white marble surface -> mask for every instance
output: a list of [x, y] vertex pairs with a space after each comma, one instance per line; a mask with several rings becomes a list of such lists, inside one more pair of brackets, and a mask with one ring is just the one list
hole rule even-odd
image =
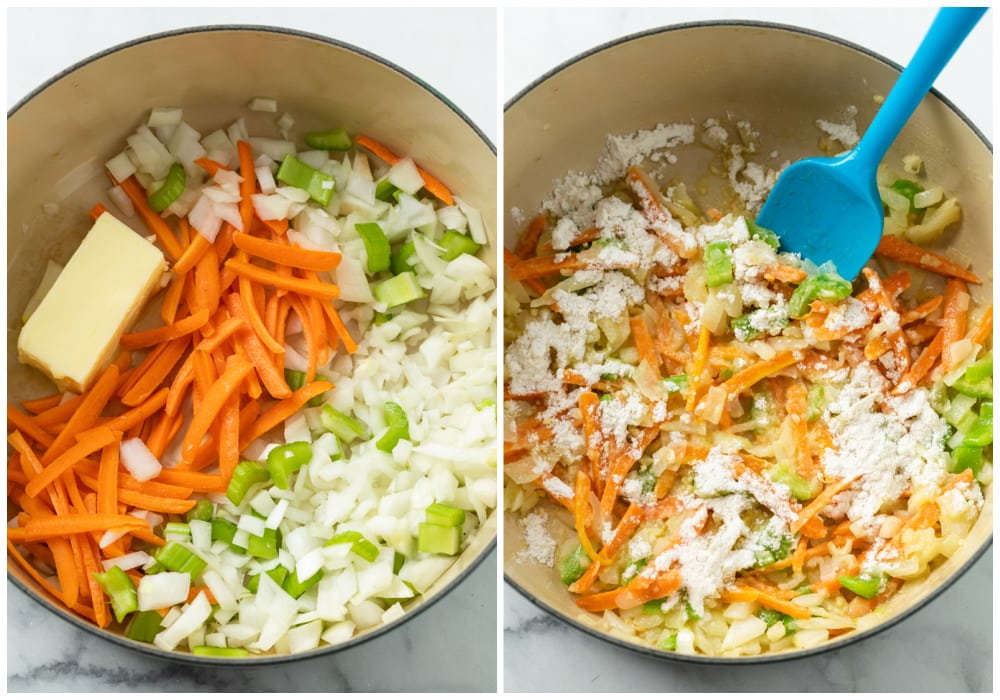
[[[13, 586], [7, 585], [7, 690], [50, 692], [84, 691], [197, 692], [226, 691], [258, 692], [427, 691], [491, 691], [496, 688], [497, 560], [495, 551], [451, 594], [393, 632], [343, 652], [308, 661], [234, 671], [174, 665], [109, 644], [47, 613]], [[34, 88], [77, 61], [122, 42], [155, 32], [207, 24], [256, 24], [288, 27], [330, 36], [374, 52], [417, 75], [457, 105], [496, 143], [497, 132], [496, 71], [496, 11], [484, 10], [221, 9], [172, 8], [140, 10], [11, 9], [7, 12], [7, 104], [9, 108]]]
[[[921, 610], [889, 630], [847, 648], [805, 660], [750, 667], [712, 667], [665, 662], [605, 643], [558, 621], [505, 585], [504, 601], [504, 687], [506, 691], [809, 692], [933, 692], [992, 691], [993, 550], [988, 551], [957, 584]], [[503, 98], [505, 102], [541, 75], [583, 51], [623, 35], [671, 24], [714, 19], [761, 20], [806, 27], [861, 44], [903, 65], [908, 61], [935, 13], [930, 9], [852, 10], [828, 9], [576, 9], [570, 10], [507, 9], [504, 13], [504, 55]], [[974, 31], [936, 84], [991, 140], [993, 122], [992, 97], [992, 11]]]

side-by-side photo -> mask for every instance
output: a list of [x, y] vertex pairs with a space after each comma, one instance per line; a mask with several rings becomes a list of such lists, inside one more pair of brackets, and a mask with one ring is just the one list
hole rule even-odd
[[498, 323], [496, 9], [174, 10], [21, 10], [9, 12], [8, 78], [7, 347], [8, 524], [7, 690], [16, 691], [264, 692], [497, 691]]
[[617, 692], [980, 691], [992, 689], [992, 301], [993, 295], [992, 14], [979, 7], [915, 10], [506, 10], [504, 14], [503, 330], [504, 690]]

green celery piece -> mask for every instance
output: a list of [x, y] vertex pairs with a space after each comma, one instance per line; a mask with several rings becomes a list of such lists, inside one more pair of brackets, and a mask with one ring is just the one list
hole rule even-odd
[[186, 173], [184, 167], [179, 163], [174, 162], [171, 166], [165, 179], [155, 192], [148, 196], [147, 202], [152, 211], [162, 212], [172, 204], [183, 194], [186, 184]]
[[137, 593], [135, 585], [126, 573], [119, 566], [114, 566], [104, 573], [90, 572], [110, 600], [117, 621], [121, 623], [126, 615], [138, 609]]
[[373, 322], [376, 327], [380, 326], [393, 318], [390, 314], [381, 312], [375, 311], [373, 315]]
[[192, 653], [199, 656], [214, 657], [237, 658], [243, 658], [249, 656], [249, 650], [242, 648], [237, 648], [219, 647], [202, 645], [192, 647]]
[[324, 206], [328, 205], [334, 191], [335, 181], [333, 177], [322, 172], [297, 159], [294, 155], [289, 154], [284, 158], [276, 176], [278, 180], [290, 186], [305, 190], [313, 200]]
[[374, 562], [377, 557], [379, 552], [378, 547], [359, 532], [355, 531], [345, 531], [335, 535], [328, 540], [324, 546], [351, 543], [351, 547], [350, 551], [369, 562]]
[[302, 441], [298, 441], [273, 448], [267, 455], [267, 469], [272, 480], [278, 488], [285, 489], [289, 488], [291, 475], [310, 462], [312, 455], [312, 447], [310, 443]]
[[[288, 570], [284, 566], [280, 564], [264, 572], [280, 587], [283, 583], [288, 574]], [[252, 593], [256, 594], [258, 590], [260, 574], [258, 573], [251, 577], [247, 584], [247, 589]]]
[[349, 443], [356, 439], [369, 437], [368, 429], [362, 422], [335, 409], [329, 405], [325, 405], [320, 416], [321, 423], [325, 430], [334, 434], [342, 441]]
[[395, 195], [400, 191], [394, 184], [387, 179], [383, 179], [376, 184], [375, 197], [379, 200], [391, 204], [395, 204], [397, 200]]
[[641, 494], [646, 495], [652, 493], [655, 487], [658, 478], [657, 476], [651, 467], [641, 468], [637, 473], [637, 478], [641, 485]]
[[832, 273], [821, 273], [807, 278], [796, 288], [788, 302], [788, 313], [791, 318], [800, 318], [806, 315], [810, 310], [810, 304], [815, 300], [831, 302], [839, 301], [849, 296], [853, 290], [851, 283]]
[[190, 539], [190, 528], [187, 523], [173, 522], [166, 523], [164, 530], [164, 535], [178, 535]]
[[419, 524], [418, 531], [418, 551], [426, 553], [452, 555], [456, 554], [460, 550], [462, 532], [460, 527], [437, 525], [425, 522]]
[[897, 179], [890, 187], [890, 189], [902, 195], [908, 199], [910, 203], [910, 211], [920, 211], [924, 208], [917, 208], [914, 204], [914, 196], [925, 189], [917, 183], [907, 179]]
[[992, 419], [986, 420], [978, 418], [963, 439], [962, 446], [967, 447], [984, 447], [993, 443], [993, 432]]
[[317, 572], [306, 580], [300, 582], [295, 572], [291, 570], [281, 586], [285, 592], [294, 598], [298, 598], [319, 582], [322, 578], [323, 574], [322, 570]]
[[960, 394], [953, 397], [947, 404], [941, 414], [949, 424], [956, 427], [970, 415], [974, 415], [973, 412], [976, 402], [975, 398], [964, 394]]
[[254, 484], [266, 481], [269, 477], [267, 468], [257, 462], [246, 460], [239, 463], [233, 473], [226, 491], [227, 496], [234, 505], [239, 506], [242, 502], [251, 486]]
[[142, 642], [152, 642], [156, 635], [164, 629], [161, 624], [163, 617], [155, 610], [148, 611], [139, 611], [133, 614], [125, 630], [125, 636], [130, 639]]
[[333, 150], [344, 151], [349, 150], [352, 146], [352, 142], [350, 137], [344, 128], [334, 128], [329, 130], [306, 133], [305, 138], [305, 142], [311, 148], [319, 150]]
[[264, 535], [260, 536], [251, 534], [249, 537], [247, 547], [247, 553], [255, 558], [267, 561], [277, 557], [279, 548], [278, 537], [278, 531], [265, 528]]
[[960, 473], [968, 469], [972, 470], [974, 476], [978, 477], [978, 474], [984, 463], [983, 451], [983, 447], [962, 445], [953, 449], [951, 453], [952, 463], [949, 469], [950, 473]]
[[706, 278], [707, 287], [717, 287], [733, 281], [733, 266], [730, 245], [725, 241], [713, 241], [707, 245], [704, 254], [704, 259]]
[[677, 645], [677, 631], [666, 633], [664, 633], [657, 642], [657, 648], [666, 651], [676, 651]]
[[675, 393], [683, 391], [687, 388], [689, 381], [688, 375], [684, 374], [679, 374], [661, 380], [661, 384], [668, 393]]
[[390, 308], [408, 303], [424, 297], [425, 293], [418, 283], [415, 274], [410, 271], [405, 271], [390, 278], [380, 281], [372, 286], [372, 292], [376, 300], [383, 303]]
[[439, 525], [456, 526], [460, 526], [464, 524], [466, 517], [465, 511], [457, 508], [440, 503], [434, 503], [427, 507], [425, 512], [426, 522]]
[[761, 331], [753, 327], [750, 320], [750, 312], [730, 320], [730, 326], [737, 340], [744, 342], [752, 340], [756, 338], [760, 335]]
[[214, 515], [214, 504], [208, 500], [199, 500], [196, 504], [186, 515], [186, 519], [189, 523], [194, 520], [202, 520], [211, 521]]
[[810, 386], [808, 393], [807, 416], [807, 422], [813, 422], [821, 416], [826, 405], [824, 385], [819, 384], [815, 384]]
[[685, 609], [688, 621], [696, 621], [701, 619], [701, 615], [698, 615], [694, 609], [688, 601], [685, 601]]
[[584, 574], [591, 563], [590, 559], [586, 554], [582, 545], [579, 545], [559, 562], [559, 572], [561, 580], [564, 584], [568, 585], [576, 581]]
[[[284, 371], [284, 377], [290, 388], [294, 391], [306, 385], [306, 373], [298, 370], [286, 368]], [[312, 407], [322, 406], [325, 398], [325, 391], [324, 393], [314, 397], [307, 402], [305, 406]], [[316, 379], [330, 381], [328, 377], [317, 374]]]
[[993, 381], [992, 376], [988, 376], [982, 379], [975, 381], [969, 381], [967, 375], [958, 379], [953, 383], [952, 388], [956, 391], [964, 395], [975, 398], [984, 399], [993, 399]]
[[205, 561], [178, 542], [167, 542], [167, 544], [156, 551], [154, 557], [158, 563], [168, 570], [183, 573], [189, 573], [194, 580], [208, 565]]
[[872, 599], [878, 594], [883, 582], [883, 577], [879, 575], [862, 574], [857, 576], [840, 576], [839, 581], [842, 587], [866, 599]]
[[[620, 580], [621, 585], [624, 586], [630, 583], [648, 563], [648, 558], [641, 558], [630, 562], [625, 568], [622, 573]], [[627, 576], [626, 574], [631, 568], [631, 572]]]
[[776, 250], [780, 247], [780, 243], [779, 238], [775, 232], [769, 229], [759, 225], [749, 219], [744, 217], [750, 236], [751, 240], [762, 240], [771, 247]]
[[444, 249], [440, 256], [445, 260], [451, 261], [463, 254], [475, 255], [481, 246], [470, 237], [454, 230], [449, 229], [445, 231], [440, 240], [437, 242], [440, 247]]
[[213, 541], [221, 541], [227, 543], [234, 552], [241, 553], [246, 552], [245, 548], [233, 544], [233, 540], [238, 528], [236, 524], [220, 518], [216, 518], [211, 521], [212, 530], [211, 535]]
[[415, 244], [412, 239], [407, 241], [397, 248], [390, 256], [390, 267], [392, 274], [397, 275], [407, 271], [412, 272], [416, 269], [409, 261], [415, 254]]
[[398, 575], [402, 567], [406, 561], [406, 556], [398, 551], [394, 551], [393, 570], [393, 575]]
[[602, 373], [600, 376], [601, 380], [613, 382], [619, 380], [619, 375], [611, 373]]
[[648, 601], [642, 605], [642, 610], [643, 614], [660, 614], [663, 612], [662, 607], [663, 603], [668, 599], [665, 597], [654, 599], [655, 600]]
[[390, 269], [391, 250], [389, 240], [380, 226], [374, 222], [355, 223], [355, 228], [362, 239], [366, 251], [367, 263], [367, 269], [369, 273], [377, 273]]
[[786, 465], [780, 464], [769, 470], [768, 475], [772, 482], [783, 484], [789, 487], [792, 496], [798, 500], [803, 501], [808, 500], [814, 497], [819, 489], [814, 484], [802, 477]]
[[992, 378], [993, 374], [993, 356], [991, 350], [985, 356], [966, 368], [964, 375], [965, 380], [972, 382], [978, 382], [987, 378]]
[[401, 439], [409, 439], [409, 421], [403, 408], [394, 402], [386, 402], [384, 406], [384, 414], [387, 424], [387, 429], [376, 442], [376, 446], [379, 450], [391, 453], [393, 449]]
[[781, 621], [782, 617], [782, 613], [768, 608], [762, 607], [756, 612], [756, 616], [763, 621], [768, 628], [777, 622]]

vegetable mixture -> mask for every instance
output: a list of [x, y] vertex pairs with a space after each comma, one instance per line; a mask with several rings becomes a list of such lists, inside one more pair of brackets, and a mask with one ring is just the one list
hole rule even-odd
[[[123, 334], [118, 355], [81, 394], [58, 393], [9, 406], [8, 552], [54, 599], [103, 628], [120, 624], [132, 640], [209, 656], [302, 652], [400, 617], [454, 562], [496, 505], [496, 430], [495, 273], [477, 254], [488, 241], [481, 214], [424, 170], [366, 135], [351, 137], [341, 128], [305, 134], [305, 147], [288, 137], [294, 120], [286, 114], [277, 119], [279, 138], [249, 136], [244, 117], [204, 136], [182, 120], [182, 110], [156, 108], [107, 167], [113, 183], [108, 205], [97, 203], [90, 215], [144, 223], [170, 263], [155, 322]], [[59, 273], [56, 265], [24, 315], [28, 318]]]
[[667, 183], [669, 158], [625, 162], [624, 177], [596, 181], [573, 173], [525, 228], [513, 250], [506, 250], [504, 431], [505, 507], [523, 515], [526, 546], [521, 556], [554, 569], [583, 611], [597, 614], [602, 628], [663, 650], [692, 654], [739, 656], [810, 647], [878, 622], [880, 607], [904, 586], [912, 585], [959, 548], [979, 514], [992, 470], [992, 307], [975, 307], [969, 293], [981, 281], [964, 263], [924, 248], [960, 217], [960, 206], [939, 189], [918, 183], [911, 158], [905, 178], [880, 171], [880, 190], [886, 205], [886, 234], [862, 275], [852, 281], [780, 250], [780, 241], [737, 202], [729, 213], [698, 206], [679, 182], [665, 188], [643, 167], [658, 167]]

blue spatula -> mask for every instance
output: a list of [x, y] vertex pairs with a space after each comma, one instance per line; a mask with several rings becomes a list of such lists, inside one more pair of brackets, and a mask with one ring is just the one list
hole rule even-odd
[[943, 8], [938, 13], [928, 32], [859, 143], [847, 153], [833, 158], [811, 158], [792, 164], [782, 174], [760, 212], [757, 223], [778, 233], [784, 250], [794, 252], [818, 265], [832, 260], [843, 279], [852, 280], [875, 251], [883, 232], [883, 208], [876, 185], [877, 167], [894, 140], [946, 64], [988, 8]]

